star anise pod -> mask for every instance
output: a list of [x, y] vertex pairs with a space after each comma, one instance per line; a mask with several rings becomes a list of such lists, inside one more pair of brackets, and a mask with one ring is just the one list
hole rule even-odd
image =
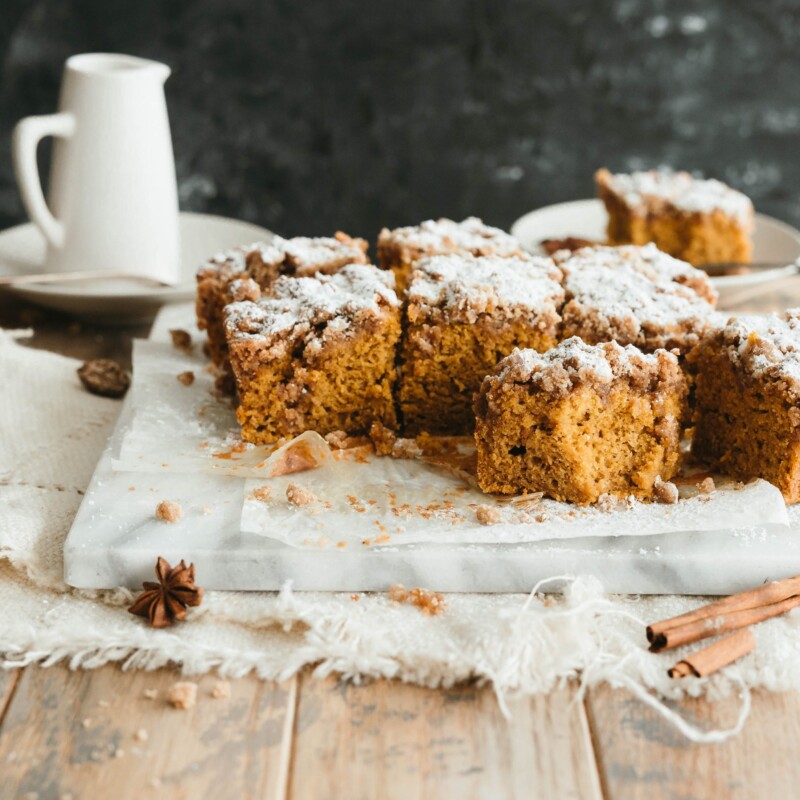
[[196, 607], [202, 603], [203, 590], [195, 585], [195, 569], [193, 564], [187, 567], [183, 559], [176, 567], [171, 567], [164, 558], [159, 557], [155, 569], [158, 582], [143, 582], [143, 591], [128, 609], [130, 613], [148, 618], [152, 627], [157, 628], [167, 627], [178, 621], [185, 619], [188, 606]]

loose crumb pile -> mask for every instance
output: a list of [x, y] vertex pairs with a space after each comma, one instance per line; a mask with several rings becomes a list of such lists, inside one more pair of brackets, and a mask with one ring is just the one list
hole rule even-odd
[[443, 612], [446, 606], [446, 602], [442, 594], [429, 590], [419, 588], [407, 589], [402, 584], [394, 584], [389, 591], [389, 599], [395, 603], [413, 605], [420, 609], [423, 613], [433, 616], [437, 615]]
[[493, 525], [499, 522], [501, 518], [500, 512], [497, 508], [487, 505], [479, 505], [476, 509], [476, 517], [478, 522], [483, 525]]
[[168, 702], [174, 707], [183, 710], [188, 710], [196, 705], [198, 685], [196, 683], [187, 681], [182, 681], [174, 684], [170, 689], [167, 696]]
[[289, 503], [298, 507], [303, 507], [311, 505], [319, 501], [317, 496], [305, 487], [292, 483], [287, 486], [286, 493], [286, 497]]
[[183, 515], [182, 507], [178, 503], [171, 501], [162, 501], [157, 505], [155, 512], [155, 516], [158, 520], [169, 523], [174, 523], [180, 520]]
[[177, 380], [185, 386], [189, 386], [193, 384], [195, 379], [195, 374], [191, 371], [185, 371], [177, 375]]

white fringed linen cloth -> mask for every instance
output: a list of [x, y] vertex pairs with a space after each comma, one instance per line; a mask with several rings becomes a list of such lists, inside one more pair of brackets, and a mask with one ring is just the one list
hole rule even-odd
[[[70, 589], [63, 581], [62, 546], [98, 458], [112, 430], [121, 403], [87, 394], [77, 379], [75, 360], [21, 346], [18, 334], [0, 331], [0, 667], [67, 662], [72, 668], [93, 668], [116, 660], [128, 668], [152, 669], [174, 662], [188, 675], [214, 670], [232, 678], [252, 671], [264, 679], [285, 679], [309, 663], [317, 666], [316, 674], [339, 673], [348, 678], [387, 677], [437, 688], [471, 678], [491, 683], [502, 706], [509, 693], [543, 693], [569, 679], [577, 679], [583, 689], [602, 682], [630, 688], [698, 740], [714, 741], [741, 728], [749, 701], [748, 688], [800, 689], [800, 614], [794, 613], [756, 626], [757, 651], [711, 678], [671, 680], [665, 672], [685, 651], [656, 655], [647, 652], [644, 623], [679, 614], [701, 603], [699, 597], [608, 597], [594, 578], [576, 576], [554, 603], [537, 596], [448, 594], [446, 610], [438, 616], [428, 616], [411, 606], [393, 604], [385, 594], [365, 594], [356, 602], [347, 594], [293, 592], [288, 585], [279, 593], [208, 592], [201, 607], [191, 610], [187, 621], [165, 630], [154, 630], [125, 610], [133, 597], [128, 590], [93, 592]], [[724, 696], [739, 690], [744, 698], [739, 725], [727, 732], [691, 730], [655, 699], [689, 695]]]

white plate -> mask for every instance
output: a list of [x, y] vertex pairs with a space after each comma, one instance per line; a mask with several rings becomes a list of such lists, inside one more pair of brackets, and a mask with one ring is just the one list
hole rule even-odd
[[[180, 216], [181, 260], [181, 283], [170, 287], [149, 287], [133, 281], [97, 278], [90, 281], [69, 282], [7, 287], [3, 290], [36, 304], [86, 318], [107, 323], [122, 324], [151, 317], [165, 303], [190, 300], [194, 295], [196, 270], [203, 261], [222, 250], [256, 241], [270, 240], [273, 234], [267, 230], [249, 223], [212, 215], [183, 212]], [[0, 274], [9, 275], [42, 272], [46, 250], [45, 240], [37, 227], [30, 223], [14, 227], [0, 233]]]
[[[596, 198], [562, 203], [545, 207], [524, 215], [513, 224], [511, 232], [530, 252], [540, 252], [539, 244], [543, 239], [560, 238], [571, 236], [593, 240], [603, 240], [605, 236], [607, 217], [603, 203]], [[800, 256], [800, 231], [774, 218], [761, 214], [756, 214], [753, 236], [754, 247], [753, 262], [788, 266], [782, 269], [758, 271], [747, 274], [712, 278], [712, 282], [720, 293], [722, 300], [731, 297], [741, 289], [748, 288], [754, 292], [756, 285], [764, 285], [778, 279], [797, 274], [793, 264]]]

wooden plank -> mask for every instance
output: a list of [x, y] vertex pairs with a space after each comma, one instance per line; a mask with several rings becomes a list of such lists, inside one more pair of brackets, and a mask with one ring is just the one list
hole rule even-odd
[[0, 728], [1, 730], [7, 708], [12, 696], [21, 672], [20, 670], [15, 669], [11, 670], [0, 670]]
[[600, 798], [600, 789], [582, 703], [570, 704], [575, 689], [568, 688], [543, 696], [510, 701], [511, 720], [503, 718], [491, 689], [463, 688], [436, 691], [385, 680], [357, 686], [330, 679], [318, 680], [304, 677], [301, 682], [289, 795], [294, 800], [323, 797], [374, 798], [456, 797], [460, 798]]
[[[587, 705], [605, 796], [613, 800], [658, 800], [662, 798], [725, 798], [731, 800], [770, 797], [795, 797], [800, 779], [800, 692], [781, 694], [753, 692], [751, 715], [740, 735], [719, 744], [696, 745], [690, 742], [662, 717], [625, 691], [603, 687], [590, 692]], [[741, 699], [732, 697], [718, 702], [689, 699], [673, 705], [689, 721], [703, 729], [728, 729], [738, 720]]]
[[[167, 705], [166, 693], [180, 677], [171, 670], [124, 673], [113, 665], [92, 671], [71, 671], [63, 667], [25, 669], [0, 730], [0, 772], [3, 782], [0, 796], [44, 799], [113, 797], [118, 800], [153, 797], [192, 798], [201, 797], [284, 798], [296, 698], [296, 682], [278, 685], [249, 677], [230, 682], [230, 698], [214, 699], [211, 692], [218, 680], [214, 675], [198, 678], [197, 703], [192, 709], [180, 710]], [[144, 691], [155, 690], [158, 697], [150, 700]]]

